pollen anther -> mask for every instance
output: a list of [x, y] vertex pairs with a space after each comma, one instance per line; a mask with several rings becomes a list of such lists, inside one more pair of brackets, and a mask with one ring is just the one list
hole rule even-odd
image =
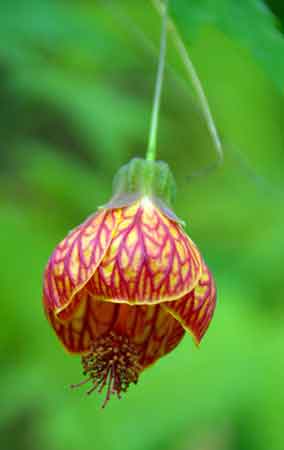
[[106, 388], [106, 397], [101, 407], [104, 408], [112, 395], [116, 394], [118, 398], [121, 398], [121, 393], [126, 391], [131, 383], [137, 384], [139, 375], [143, 367], [139, 364], [140, 350], [138, 346], [130, 342], [128, 337], [124, 336], [120, 336], [113, 332], [108, 333], [110, 334], [97, 339], [92, 345], [89, 352], [82, 357], [83, 374], [87, 376], [87, 379], [75, 385], [70, 386], [73, 388], [78, 387], [91, 381], [93, 385], [86, 393], [89, 395], [96, 390], [100, 393]]

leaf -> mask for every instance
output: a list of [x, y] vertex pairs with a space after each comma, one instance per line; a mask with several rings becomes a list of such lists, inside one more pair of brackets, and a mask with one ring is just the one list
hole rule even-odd
[[171, 5], [171, 14], [182, 36], [187, 43], [194, 40], [201, 30], [209, 26], [214, 26], [246, 48], [251, 52], [254, 57], [281, 91], [283, 92], [284, 66], [284, 37], [277, 28], [277, 23], [275, 18], [262, 0], [219, 0], [218, 2], [210, 0], [172, 0]]
[[281, 1], [283, 0], [266, 0], [267, 5], [268, 5], [273, 13], [277, 18], [279, 21], [279, 26], [282, 31], [283, 34], [284, 30], [284, 3]]

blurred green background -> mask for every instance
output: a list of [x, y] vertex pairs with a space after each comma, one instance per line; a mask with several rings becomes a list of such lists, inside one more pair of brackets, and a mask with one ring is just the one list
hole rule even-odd
[[100, 408], [101, 399], [96, 395], [86, 398], [83, 390], [70, 391], [69, 384], [81, 380], [80, 358], [70, 356], [64, 351], [45, 319], [41, 303], [42, 272], [50, 253], [67, 232], [110, 198], [112, 178], [119, 166], [134, 156], [143, 156], [146, 148], [159, 45], [160, 18], [150, 0], [77, 1], [27, 0], [0, 0], [0, 184], [1, 252], [0, 275], [1, 314], [0, 339], [0, 450], [79, 450], [284, 450], [284, 396], [283, 258], [284, 82], [284, 10], [282, 1], [238, 0], [171, 0], [171, 15], [183, 38], [205, 88], [224, 146], [225, 162], [221, 169], [196, 177], [195, 173], [215, 160], [214, 149], [194, 90], [174, 47], [170, 41], [162, 105], [158, 149], [159, 157], [170, 164], [179, 186], [175, 212], [186, 221], [189, 234], [197, 242], [216, 277], [218, 289], [218, 306], [211, 326], [198, 351], [188, 335], [178, 348], [142, 375], [138, 387], [132, 387], [121, 401], [112, 400], [103, 412]]

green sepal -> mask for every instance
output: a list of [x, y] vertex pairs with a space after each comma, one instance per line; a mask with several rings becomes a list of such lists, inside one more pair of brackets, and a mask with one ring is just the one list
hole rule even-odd
[[134, 158], [127, 164], [121, 167], [114, 178], [113, 185], [113, 198], [110, 203], [122, 204], [124, 200], [129, 204], [131, 198], [131, 202], [136, 198], [140, 198], [144, 196], [151, 198], [157, 198], [170, 207], [174, 200], [176, 192], [176, 187], [174, 178], [167, 164], [162, 161], [148, 161], [141, 158]]

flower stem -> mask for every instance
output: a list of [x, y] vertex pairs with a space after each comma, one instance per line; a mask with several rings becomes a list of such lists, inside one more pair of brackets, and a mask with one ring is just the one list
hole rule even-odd
[[[222, 144], [210, 109], [208, 101], [201, 82], [199, 78], [195, 68], [192, 62], [182, 39], [175, 26], [174, 22], [169, 18], [167, 20], [167, 24], [172, 35], [177, 49], [184, 64], [188, 74], [197, 93], [200, 103], [207, 125], [208, 129], [213, 141], [215, 147], [217, 158], [216, 165], [222, 165], [224, 157]], [[165, 9], [162, 4], [161, 0], [151, 0], [159, 13], [165, 15]]]
[[164, 75], [166, 53], [167, 35], [168, 6], [168, 0], [164, 0], [164, 5], [162, 27], [159, 60], [158, 69], [156, 82], [154, 99], [152, 112], [148, 146], [146, 156], [147, 161], [154, 161], [156, 157], [157, 138], [158, 122], [160, 106], [161, 98], [162, 87]]

